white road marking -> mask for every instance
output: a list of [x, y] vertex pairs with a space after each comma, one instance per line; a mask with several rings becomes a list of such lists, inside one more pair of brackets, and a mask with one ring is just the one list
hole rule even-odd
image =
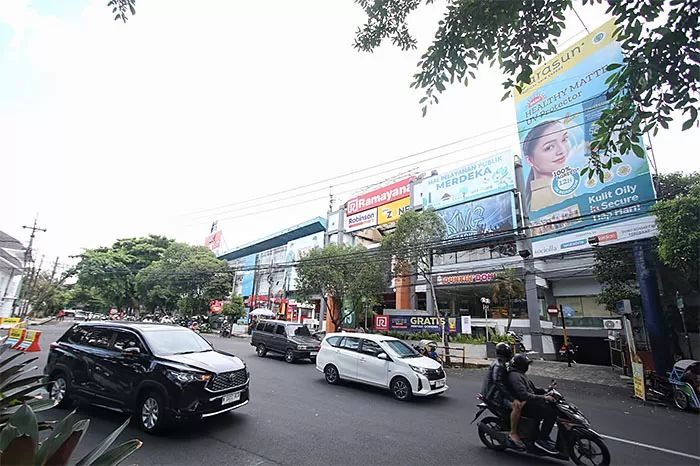
[[619, 438], [602, 434], [598, 434], [602, 437], [611, 440], [629, 444], [641, 447], [655, 450], [666, 453], [689, 458], [691, 459], [700, 460], [700, 456], [685, 453], [667, 449], [660, 447], [655, 446], [633, 441]]

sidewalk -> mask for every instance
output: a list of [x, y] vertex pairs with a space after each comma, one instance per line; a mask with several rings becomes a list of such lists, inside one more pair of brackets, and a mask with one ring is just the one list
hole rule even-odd
[[27, 319], [27, 324], [35, 326], [39, 325], [43, 325], [50, 322], [55, 320], [55, 317], [51, 317], [36, 319]]
[[602, 366], [582, 364], [574, 364], [570, 368], [566, 363], [554, 361], [536, 360], [531, 364], [528, 374], [538, 376], [559, 380], [567, 380], [577, 382], [582, 382], [621, 388], [628, 388], [633, 379], [612, 371], [612, 368], [608, 366]]

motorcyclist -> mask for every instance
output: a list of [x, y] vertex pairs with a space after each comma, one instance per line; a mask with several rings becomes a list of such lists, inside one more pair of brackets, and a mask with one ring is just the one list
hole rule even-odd
[[510, 420], [511, 429], [508, 437], [508, 441], [515, 449], [524, 449], [525, 445], [518, 436], [517, 431], [518, 422], [521, 416], [523, 403], [515, 398], [506, 386], [507, 374], [507, 364], [513, 355], [512, 347], [508, 343], [501, 342], [496, 345], [496, 354], [497, 358], [490, 366], [482, 389], [482, 393], [486, 399], [511, 411]]
[[557, 411], [553, 404], [554, 398], [546, 394], [546, 390], [536, 387], [525, 375], [532, 361], [524, 354], [516, 354], [512, 359], [508, 375], [508, 386], [515, 398], [525, 403], [522, 413], [523, 416], [537, 420], [542, 420], [539, 438], [535, 442], [535, 446], [550, 454], [556, 454], [558, 451], [555, 443], [551, 441], [550, 435], [557, 418]]

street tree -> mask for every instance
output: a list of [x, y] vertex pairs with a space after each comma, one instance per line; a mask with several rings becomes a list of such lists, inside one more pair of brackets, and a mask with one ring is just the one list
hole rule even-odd
[[214, 253], [204, 246], [194, 246], [175, 242], [166, 249], [161, 259], [152, 263], [137, 274], [136, 281], [139, 292], [150, 305], [169, 311], [176, 308], [185, 315], [189, 316], [208, 313], [209, 302], [217, 300], [224, 301], [230, 296], [234, 274], [227, 262], [217, 259]]
[[[682, 129], [687, 130], [697, 122], [700, 87], [700, 30], [697, 19], [700, 15], [700, 4], [697, 0], [649, 1], [627, 0], [583, 0], [583, 7], [606, 3], [608, 12], [615, 20], [624, 53], [624, 63], [608, 66], [610, 72], [608, 96], [610, 104], [599, 119], [592, 146], [599, 150], [592, 157], [599, 163], [598, 154], [610, 148], [624, 154], [631, 150], [641, 158], [645, 154], [638, 142], [643, 133], [668, 127], [676, 111], [686, 116]], [[509, 97], [513, 89], [530, 83], [534, 68], [556, 53], [559, 40], [564, 29], [566, 14], [576, 14], [573, 0], [520, 0], [498, 1], [472, 0], [448, 0], [444, 17], [439, 23], [433, 41], [418, 63], [419, 70], [413, 77], [412, 88], [420, 89], [423, 95], [420, 101], [424, 116], [429, 105], [438, 104], [438, 95], [456, 81], [468, 85], [482, 65], [497, 66], [505, 77], [503, 100]], [[409, 31], [408, 20], [411, 13], [434, 0], [355, 0], [367, 14], [367, 21], [357, 32], [354, 47], [359, 51], [374, 52], [386, 39], [403, 50], [417, 49], [418, 43]], [[592, 167], [599, 171], [610, 166], [593, 163]], [[617, 162], [611, 158], [609, 164]]]
[[[384, 291], [387, 280], [382, 268], [382, 256], [368, 250], [362, 246], [353, 246], [332, 243], [323, 248], [313, 248], [301, 258], [297, 266], [297, 287], [296, 294], [302, 299], [311, 299], [319, 296], [326, 302], [331, 322], [338, 331], [342, 330], [344, 320], [361, 307], [362, 299], [371, 300]], [[342, 309], [344, 303], [348, 304], [346, 309]]]
[[658, 247], [658, 255], [661, 261], [667, 266], [682, 272], [692, 290], [696, 292], [700, 289], [699, 283], [700, 279], [699, 271], [700, 255], [700, 175], [696, 173], [685, 175], [677, 174], [659, 175], [660, 192], [668, 192], [651, 210], [656, 216]]
[[90, 312], [97, 313], [109, 310], [109, 305], [104, 299], [97, 289], [90, 287], [86, 287], [78, 282], [68, 287], [68, 292], [69, 294], [67, 306], [72, 309], [82, 309]]
[[519, 277], [515, 269], [510, 268], [502, 271], [497, 274], [494, 283], [491, 287], [492, 299], [493, 302], [507, 306], [508, 310], [508, 318], [506, 330], [506, 334], [509, 332], [512, 324], [514, 303], [525, 298], [525, 288], [523, 280]]
[[231, 297], [229, 302], [224, 302], [222, 310], [222, 314], [227, 317], [230, 321], [235, 322], [246, 315], [243, 298], [237, 294], [233, 294]]
[[609, 247], [600, 247], [595, 249], [593, 273], [596, 279], [601, 285], [602, 290], [597, 297], [598, 304], [604, 305], [609, 312], [616, 312], [618, 301], [628, 299], [636, 310], [640, 305], [640, 293], [637, 278], [633, 253], [631, 248], [614, 245]]
[[[432, 277], [432, 261], [434, 252], [442, 245], [446, 235], [446, 228], [441, 218], [433, 210], [424, 210], [420, 212], [409, 210], [398, 219], [395, 230], [383, 239], [382, 246], [386, 254], [394, 259], [394, 273], [395, 277], [411, 276], [412, 269], [423, 278], [426, 284], [430, 287], [435, 315], [441, 317], [439, 310], [436, 293]], [[445, 326], [441, 324], [443, 345], [448, 349], [448, 343]]]

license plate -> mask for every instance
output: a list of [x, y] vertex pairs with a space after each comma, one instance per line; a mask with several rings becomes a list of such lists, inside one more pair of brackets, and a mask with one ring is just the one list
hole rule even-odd
[[316, 351], [311, 351], [310, 354], [310, 356], [315, 356], [319, 353]]
[[440, 388], [445, 386], [445, 380], [440, 380], [436, 382], [435, 387], [436, 388]]
[[240, 392], [236, 392], [236, 393], [227, 394], [222, 397], [222, 405], [224, 405], [232, 403], [240, 400], [241, 393]]

